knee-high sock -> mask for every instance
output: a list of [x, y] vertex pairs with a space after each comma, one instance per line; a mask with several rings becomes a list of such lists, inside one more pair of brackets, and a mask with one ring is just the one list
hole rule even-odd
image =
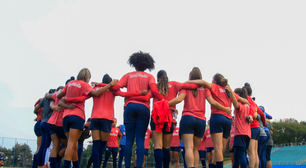
[[77, 160], [78, 161], [74, 161], [73, 164], [73, 168], [80, 168], [79, 161]]
[[162, 168], [163, 164], [163, 153], [162, 149], [155, 149], [154, 152], [154, 156], [156, 164], [156, 168]]
[[202, 166], [202, 168], [206, 168], [206, 160], [201, 160]]
[[165, 168], [169, 168], [170, 158], [170, 148], [163, 148], [163, 167]]
[[52, 168], [56, 168], [57, 160], [57, 158], [55, 157], [50, 157], [49, 159], [50, 163], [50, 167]]
[[92, 156], [93, 168], [99, 168], [99, 158], [100, 160], [99, 156], [100, 148], [101, 145], [100, 140], [94, 140], [93, 143], [92, 151], [92, 155], [90, 156]]
[[63, 168], [70, 168], [71, 162], [72, 161], [64, 160]]
[[100, 141], [99, 157], [99, 166], [100, 168], [102, 163], [102, 159], [105, 149], [106, 149], [107, 141]]
[[223, 168], [223, 161], [219, 161], [221, 162], [216, 162], [216, 168]]

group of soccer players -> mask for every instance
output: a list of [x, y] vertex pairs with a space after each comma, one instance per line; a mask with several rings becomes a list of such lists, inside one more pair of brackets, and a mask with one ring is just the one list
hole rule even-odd
[[[230, 134], [232, 126], [232, 107], [233, 103], [235, 120], [234, 124], [233, 155], [234, 160], [233, 167], [247, 167], [246, 150], [249, 158], [248, 167], [266, 167], [266, 154], [263, 158], [264, 146], [267, 146], [267, 134], [264, 128], [266, 124], [264, 109], [257, 106], [251, 97], [252, 90], [249, 84], [245, 84], [242, 88], [237, 88], [233, 91], [228, 84], [228, 80], [222, 75], [218, 73], [213, 76], [212, 84], [202, 79], [200, 68], [194, 67], [186, 78], [189, 82], [183, 83], [169, 80], [165, 70], [160, 70], [157, 75], [157, 80], [144, 70], [151, 70], [155, 68], [155, 62], [151, 55], [140, 51], [132, 54], [127, 61], [136, 71], [125, 74], [120, 80], [113, 80], [108, 74], [104, 75], [101, 83], [88, 84], [92, 73], [85, 67], [78, 73], [76, 81], [72, 78], [68, 80], [64, 86], [60, 86], [56, 89], [51, 89], [45, 96], [36, 103], [34, 111], [37, 115], [37, 122], [35, 126], [35, 132], [38, 138], [38, 150], [34, 157], [34, 167], [43, 168], [45, 155], [51, 141], [53, 145], [49, 160], [51, 168], [55, 168], [60, 160], [64, 157], [63, 168], [71, 167], [80, 168], [78, 152], [78, 141], [84, 130], [85, 117], [84, 106], [85, 100], [91, 97], [93, 98], [93, 106], [89, 128], [93, 139], [92, 158], [93, 167], [98, 168], [102, 161], [102, 155], [106, 149], [105, 158], [106, 162], [111, 153], [118, 154], [118, 148], [117, 137], [120, 137], [120, 128], [124, 126], [126, 139], [124, 149], [119, 155], [124, 156], [126, 168], [131, 168], [132, 147], [136, 137], [137, 147], [136, 151], [137, 157], [134, 167], [143, 167], [145, 158], [147, 145], [145, 141], [148, 130], [149, 120], [154, 146], [154, 157], [157, 168], [168, 168], [173, 154], [177, 164], [178, 146], [183, 146], [182, 150], [186, 167], [199, 167], [199, 159], [205, 167], [206, 150], [210, 167], [223, 167], [223, 149]], [[124, 124], [117, 129], [114, 108], [114, 100], [117, 95], [125, 97], [124, 112]], [[179, 128], [175, 127], [176, 123], [174, 119], [179, 112], [175, 105], [185, 100]], [[209, 102], [211, 110], [209, 129], [206, 129], [205, 100]], [[153, 105], [152, 114], [150, 110], [150, 101], [153, 97]], [[121, 92], [120, 88], [127, 88], [127, 92]], [[177, 135], [183, 142], [179, 145], [178, 139]], [[204, 142], [206, 139], [206, 148]], [[118, 167], [122, 166], [120, 162]]]

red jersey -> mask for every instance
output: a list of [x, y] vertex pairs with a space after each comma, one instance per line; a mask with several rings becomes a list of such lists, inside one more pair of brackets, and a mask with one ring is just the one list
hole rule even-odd
[[[67, 98], [74, 97], [79, 97], [88, 95], [93, 89], [89, 84], [81, 80], [75, 80], [70, 82], [64, 87], [65, 88], [61, 91], [64, 92]], [[75, 103], [75, 108], [71, 110], [72, 109], [65, 109], [64, 112], [63, 118], [67, 116], [74, 115], [81, 117], [84, 121], [85, 120], [84, 101], [80, 103]], [[68, 105], [73, 104], [68, 102], [67, 102]]]
[[[227, 107], [231, 108], [231, 99], [227, 96], [225, 87], [220, 86], [216, 84], [212, 83], [211, 86], [211, 92], [212, 98], [216, 101], [221, 105], [225, 107]], [[229, 114], [212, 106], [211, 107], [211, 114], [221, 114], [225, 116], [230, 119], [232, 119], [232, 118], [231, 114]], [[239, 98], [239, 96], [235, 94], [236, 99], [238, 100]]]
[[206, 98], [211, 96], [209, 92], [206, 91], [208, 90], [203, 87], [201, 87], [197, 89], [198, 91], [198, 93], [196, 97], [193, 96], [192, 90], [183, 90], [179, 93], [184, 93], [186, 96], [184, 100], [184, 108], [181, 116], [190, 115], [195, 117], [206, 121], [205, 114], [205, 100]]
[[116, 127], [114, 128], [113, 126], [109, 137], [109, 138], [107, 142], [107, 147], [118, 147], [118, 138], [122, 138], [121, 137], [120, 129]]
[[201, 138], [201, 142], [198, 150], [201, 151], [206, 151], [205, 139], [205, 135]]
[[[128, 92], [139, 92], [143, 90], [149, 90], [150, 88], [150, 84], [155, 84], [155, 80], [154, 76], [148, 73], [141, 71], [137, 71], [135, 72], [131, 72], [124, 75], [117, 84], [120, 88], [125, 87], [126, 87]], [[129, 101], [125, 102], [125, 106], [129, 103], [133, 102], [134, 103], [142, 104], [146, 106], [150, 109], [150, 101], [142, 102], [144, 101], [132, 100], [128, 99], [128, 100]]]
[[[63, 112], [64, 111], [60, 112], [54, 110], [51, 116], [48, 121], [48, 123], [59, 127], [63, 127], [63, 121], [62, 123], [63, 117]], [[61, 100], [56, 97], [56, 93], [55, 93], [51, 95], [53, 96], [52, 97], [55, 102], [54, 101], [54, 105], [58, 105], [59, 101]]]
[[239, 107], [239, 109], [235, 109], [234, 113], [235, 117], [234, 123], [235, 127], [234, 128], [234, 132], [235, 136], [240, 135], [246, 135], [250, 137], [251, 139], [251, 129], [250, 124], [246, 118], [250, 111], [250, 108], [248, 104], [243, 104], [239, 102], [238, 101]]
[[[36, 114], [37, 116], [37, 121], [41, 121], [42, 119], [41, 114], [43, 110], [42, 106], [41, 108], [39, 108]], [[39, 104], [39, 102], [42, 100], [40, 99], [35, 103], [34, 107]]]
[[145, 149], [149, 149], [150, 145], [150, 140], [152, 137], [152, 131], [151, 130], [147, 130], [145, 137], [145, 142], [144, 143]]
[[[254, 116], [255, 110], [257, 107], [257, 111], [258, 115], [262, 116], [261, 117], [262, 123], [263, 121], [263, 126], [267, 125], [266, 124], [265, 120], [265, 116], [263, 112], [257, 105], [250, 96], [248, 96], [248, 100], [250, 104], [250, 112], [249, 116], [250, 114], [253, 118]], [[259, 122], [255, 119], [254, 119], [251, 125], [251, 128], [259, 128], [260, 126], [259, 127]]]
[[[108, 90], [104, 92], [104, 93], [97, 97], [93, 97], [93, 106], [91, 118], [93, 119], [96, 118], [105, 119], [109, 120], [114, 121], [114, 106], [115, 96], [119, 95], [122, 96], [128, 97], [129, 96], [140, 96], [140, 92], [121, 92], [120, 90], [116, 91]], [[96, 90], [97, 90], [103, 87], [99, 86], [94, 88]]]
[[173, 132], [173, 134], [171, 142], [170, 147], [180, 147], [180, 140], [179, 131], [179, 127], [176, 127]]
[[233, 146], [234, 138], [234, 128], [232, 125], [230, 133], [230, 140], [229, 147], [232, 147]]
[[206, 129], [204, 136], [204, 137], [206, 141], [206, 148], [214, 147], [212, 141], [209, 127], [208, 129]]
[[[256, 105], [252, 98], [249, 96], [248, 97], [248, 101], [250, 105], [248, 106], [250, 106], [250, 110], [249, 115], [251, 115], [254, 119], [254, 116]], [[251, 128], [259, 128], [260, 126], [259, 127], [259, 123], [255, 118], [251, 124]]]
[[[175, 98], [176, 97], [177, 97], [178, 92], [182, 90], [183, 89], [195, 89], [199, 87], [198, 85], [189, 83], [182, 83], [174, 81], [169, 81], [168, 84], [168, 89], [169, 87], [168, 93], [164, 98], [169, 101]], [[154, 95], [153, 103], [157, 102], [158, 100]], [[174, 108], [176, 108], [176, 105], [173, 105], [175, 106], [171, 106]]]

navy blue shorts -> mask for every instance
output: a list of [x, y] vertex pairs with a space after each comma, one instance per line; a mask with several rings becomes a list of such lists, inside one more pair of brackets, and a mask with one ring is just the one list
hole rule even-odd
[[260, 134], [260, 128], [251, 128], [251, 139], [259, 140]]
[[[144, 155], [148, 156], [149, 149], [145, 149], [144, 154]], [[137, 155], [137, 150], [135, 150], [135, 154]]]
[[250, 138], [246, 135], [238, 135], [234, 137], [234, 141], [233, 145], [234, 147], [238, 146], [241, 147], [245, 147], [245, 149], [248, 149], [250, 141]]
[[107, 132], [111, 132], [112, 126], [112, 122], [111, 120], [103, 119], [99, 119], [93, 118], [95, 119], [91, 119], [90, 128], [90, 130], [98, 130]]
[[106, 149], [106, 152], [111, 152], [118, 153], [118, 147], [106, 147], [105, 151]]
[[229, 137], [232, 123], [232, 119], [230, 119], [221, 114], [211, 114], [210, 123], [210, 133], [223, 133], [223, 138], [227, 139]]
[[80, 117], [78, 116], [72, 115], [70, 116], [64, 117], [63, 120], [63, 126], [64, 132], [69, 132], [70, 128], [74, 129], [78, 129], [83, 130], [85, 121]]
[[132, 123], [136, 123], [137, 120], [137, 123], [142, 123], [147, 125], [149, 123], [150, 115], [150, 109], [144, 105], [142, 104], [134, 103], [131, 103], [127, 104], [124, 110], [124, 124]]
[[206, 152], [209, 153], [214, 150], [214, 147], [208, 147], [210, 148], [206, 148]]
[[179, 152], [180, 152], [180, 147], [170, 147], [170, 151]]
[[206, 158], [206, 151], [200, 150], [199, 149], [199, 153], [200, 159], [205, 158]]
[[51, 135], [55, 133], [59, 139], [67, 139], [67, 138], [64, 131], [63, 127], [59, 127], [52, 124], [49, 124], [48, 122], [48, 126], [50, 134]]
[[[162, 132], [164, 134], [173, 134], [174, 128], [174, 124], [172, 123], [170, 130], [170, 132], [166, 131], [167, 125], [167, 123], [165, 123], [163, 127]], [[155, 128], [155, 124], [152, 117], [151, 116], [150, 127], [151, 125], [151, 130], [153, 131], [157, 130]]]
[[271, 156], [270, 158], [272, 146], [271, 145], [267, 145], [266, 154], [266, 160], [269, 161], [271, 160]]
[[41, 129], [40, 127], [41, 121], [37, 121], [34, 127], [34, 131], [36, 136], [38, 137], [42, 136]]
[[179, 132], [181, 134], [195, 134], [193, 135], [202, 138], [205, 132], [206, 122], [205, 120], [199, 119], [193, 116], [187, 115], [183, 116], [182, 116], [180, 123]]

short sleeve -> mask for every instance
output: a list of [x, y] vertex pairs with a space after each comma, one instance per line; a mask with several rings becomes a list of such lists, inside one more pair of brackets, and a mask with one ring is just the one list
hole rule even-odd
[[125, 74], [120, 80], [117, 84], [120, 88], [128, 86], [127, 85], [128, 74]]
[[88, 95], [93, 89], [89, 84], [84, 82], [83, 84], [82, 82], [82, 86], [83, 92], [85, 95]]
[[180, 93], [182, 93], [186, 95], [187, 95], [187, 91], [185, 90], [181, 90]]
[[240, 97], [238, 94], [234, 93], [234, 95], [237, 100], [237, 102]]
[[209, 97], [213, 96], [211, 95], [211, 91], [210, 90], [205, 88], [205, 92], [206, 98]]
[[210, 89], [211, 93], [216, 93], [218, 88], [217, 88], [216, 84], [213, 84], [212, 82], [211, 87], [211, 91]]

